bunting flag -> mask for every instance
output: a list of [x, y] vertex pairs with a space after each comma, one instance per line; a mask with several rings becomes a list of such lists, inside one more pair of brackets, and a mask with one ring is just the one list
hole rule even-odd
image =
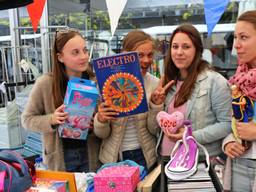
[[34, 0], [34, 2], [33, 3], [28, 5], [27, 8], [28, 13], [31, 21], [34, 32], [38, 31], [37, 30], [38, 25], [43, 12], [44, 7], [46, 0]]
[[229, 0], [204, 0], [204, 5], [205, 19], [207, 27], [208, 35], [209, 36], [210, 36], [216, 24], [217, 24], [225, 10], [229, 2]]
[[108, 11], [110, 22], [111, 32], [112, 36], [112, 38], [118, 25], [118, 22], [120, 17], [127, 2], [127, 0], [106, 0], [106, 4], [108, 9]]

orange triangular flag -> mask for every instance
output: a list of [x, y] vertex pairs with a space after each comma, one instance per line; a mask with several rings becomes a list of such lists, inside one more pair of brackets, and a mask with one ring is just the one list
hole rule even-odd
[[46, 0], [33, 0], [35, 1], [27, 6], [27, 10], [31, 20], [32, 26], [35, 33], [37, 31], [37, 27], [39, 23], [40, 19], [41, 18], [44, 7]]

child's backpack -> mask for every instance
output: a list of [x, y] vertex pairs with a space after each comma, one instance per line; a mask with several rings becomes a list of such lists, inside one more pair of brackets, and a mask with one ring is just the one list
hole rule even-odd
[[13, 151], [7, 150], [2, 150], [4, 151], [0, 151], [0, 192], [23, 192], [27, 190], [32, 184], [32, 178], [30, 174], [30, 170], [27, 163], [21, 156], [21, 155]]

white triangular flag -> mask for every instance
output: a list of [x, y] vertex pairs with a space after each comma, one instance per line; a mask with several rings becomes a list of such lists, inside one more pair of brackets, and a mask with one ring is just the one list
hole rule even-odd
[[118, 25], [118, 22], [121, 15], [126, 4], [127, 0], [106, 0], [106, 3], [108, 10], [110, 22], [111, 32], [112, 36], [112, 38]]

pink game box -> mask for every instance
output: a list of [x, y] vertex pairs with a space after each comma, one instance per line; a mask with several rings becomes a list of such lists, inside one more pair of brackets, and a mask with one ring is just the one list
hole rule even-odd
[[123, 166], [118, 166], [114, 167], [108, 167], [102, 170], [95, 175], [94, 180], [94, 188], [95, 192], [132, 192], [135, 190], [140, 179], [139, 167]]

